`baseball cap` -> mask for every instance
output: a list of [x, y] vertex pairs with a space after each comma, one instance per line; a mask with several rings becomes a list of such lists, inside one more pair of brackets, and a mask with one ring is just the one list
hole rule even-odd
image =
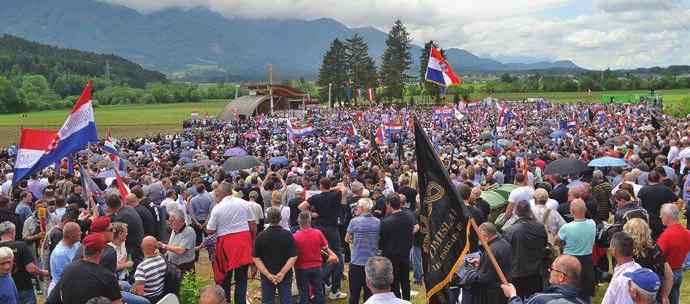
[[105, 216], [100, 216], [92, 221], [89, 231], [92, 233], [96, 233], [101, 232], [108, 230], [111, 226], [111, 220], [109, 217]]
[[642, 289], [648, 292], [653, 293], [657, 292], [660, 287], [660, 280], [658, 276], [651, 270], [647, 268], [641, 268], [632, 272], [626, 273], [625, 272], [624, 276], [629, 277], [633, 283], [634, 283]]
[[82, 242], [82, 245], [87, 248], [95, 250], [102, 250], [106, 245], [106, 240], [102, 233], [91, 233], [84, 238]]

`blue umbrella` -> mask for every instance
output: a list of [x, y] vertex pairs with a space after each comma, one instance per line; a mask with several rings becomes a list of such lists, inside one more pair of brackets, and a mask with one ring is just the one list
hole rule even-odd
[[588, 163], [588, 166], [593, 167], [615, 167], [626, 166], [627, 162], [623, 159], [610, 157], [602, 157], [593, 160]]
[[239, 156], [248, 155], [247, 151], [239, 147], [235, 147], [226, 150], [223, 155], [225, 157], [230, 157]]
[[89, 152], [89, 150], [81, 150], [77, 152], [77, 155], [80, 157], [87, 156]]
[[193, 151], [187, 150], [185, 151], [184, 151], [180, 153], [180, 157], [184, 157], [189, 158], [193, 157], [194, 153]]
[[551, 132], [549, 136], [552, 138], [564, 138], [568, 136], [567, 132], [563, 130], [557, 130], [555, 131]]
[[[96, 176], [96, 178], [116, 178], [114, 170], [110, 169], [112, 170], [108, 170], [98, 173]], [[121, 171], [120, 174], [121, 177], [125, 177], [130, 175], [125, 171]]]
[[277, 156], [269, 159], [269, 164], [272, 165], [287, 165], [289, 162], [288, 158], [287, 158], [284, 156]]
[[154, 146], [155, 148], [155, 144], [149, 143], [148, 144], [144, 144], [138, 147], [138, 150], [140, 151], [151, 150]]
[[188, 157], [181, 157], [179, 160], [179, 162], [185, 163], [189, 163], [192, 162], [192, 159]]

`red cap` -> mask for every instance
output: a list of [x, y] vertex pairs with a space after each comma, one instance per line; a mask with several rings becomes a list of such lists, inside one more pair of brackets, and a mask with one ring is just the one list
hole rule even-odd
[[110, 228], [111, 223], [111, 219], [109, 217], [105, 216], [100, 216], [92, 221], [92, 222], [89, 229], [91, 233], [95, 233], [102, 232]]
[[106, 240], [102, 233], [91, 233], [84, 238], [82, 242], [82, 245], [87, 248], [95, 250], [102, 250], [106, 245]]

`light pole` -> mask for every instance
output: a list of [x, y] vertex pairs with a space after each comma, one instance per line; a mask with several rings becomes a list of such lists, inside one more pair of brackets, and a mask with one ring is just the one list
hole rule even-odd
[[238, 93], [240, 86], [239, 84], [235, 84], [235, 101], [238, 97]]
[[328, 100], [329, 108], [330, 108], [334, 107], [332, 106], [331, 95], [332, 83], [329, 83], [328, 96]]

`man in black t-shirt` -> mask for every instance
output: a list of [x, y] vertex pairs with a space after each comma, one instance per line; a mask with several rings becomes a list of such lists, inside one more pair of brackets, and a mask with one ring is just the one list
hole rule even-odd
[[321, 231], [328, 242], [329, 248], [338, 255], [339, 261], [339, 268], [334, 274], [331, 281], [331, 292], [328, 296], [332, 299], [341, 299], [346, 297], [347, 295], [339, 290], [341, 282], [343, 276], [344, 262], [340, 235], [338, 229], [338, 221], [342, 197], [346, 189], [341, 186], [331, 187], [331, 179], [324, 177], [319, 180], [321, 193], [315, 195], [311, 197], [306, 201], [299, 205], [299, 209], [303, 211], [310, 210], [313, 214], [313, 227]]
[[[107, 243], [110, 242], [114, 239], [114, 229], [109, 217], [102, 216], [93, 220], [89, 229], [90, 233], [102, 233]], [[115, 274], [117, 273], [117, 253], [112, 246], [108, 246], [104, 248], [99, 261], [99, 265]], [[79, 247], [72, 261], [78, 261], [82, 259], [84, 254], [84, 246]]]
[[266, 214], [266, 219], [269, 224], [268, 228], [257, 235], [254, 243], [253, 254], [252, 254], [254, 262], [261, 274], [261, 290], [263, 299], [271, 299], [275, 297], [275, 293], [277, 288], [281, 303], [291, 303], [292, 299], [291, 289], [292, 283], [292, 268], [297, 259], [297, 247], [291, 232], [280, 227], [281, 213], [280, 208], [274, 206], [267, 209]]
[[643, 187], [638, 194], [642, 206], [648, 213], [650, 227], [652, 231], [652, 238], [656, 241], [664, 230], [664, 226], [661, 222], [660, 215], [660, 210], [662, 205], [668, 203], [677, 203], [682, 202], [677, 195], [672, 192], [669, 188], [661, 184], [660, 183], [660, 176], [658, 172], [653, 171], [648, 174], [648, 186]]
[[400, 186], [398, 190], [398, 193], [405, 195], [406, 200], [404, 208], [411, 210], [409, 211], [414, 211], [416, 208], [416, 201], [417, 191], [409, 186], [410, 182], [409, 177], [402, 177], [400, 182]]
[[106, 202], [107, 208], [106, 212], [110, 214], [111, 222], [121, 222], [127, 224], [128, 228], [128, 232], [125, 243], [126, 248], [128, 253], [132, 254], [132, 260], [135, 264], [135, 268], [143, 259], [143, 253], [140, 247], [141, 242], [144, 236], [143, 223], [137, 212], [132, 208], [128, 206], [123, 206], [119, 196], [115, 195], [111, 195], [106, 198]]
[[414, 239], [413, 235], [419, 230], [419, 226], [414, 216], [409, 212], [402, 209], [400, 198], [397, 193], [391, 193], [386, 196], [386, 202], [391, 206], [391, 214], [383, 218], [381, 222], [379, 246], [383, 255], [390, 260], [393, 266], [393, 273], [394, 277], [392, 287], [393, 293], [398, 297], [406, 300], [410, 300], [410, 288], [409, 273], [410, 265], [409, 254], [412, 247]]
[[[464, 183], [457, 186], [457, 190], [465, 205], [474, 219], [477, 224], [482, 225], [480, 224], [486, 221], [480, 209], [470, 204], [471, 200], [470, 199], [472, 195], [472, 187]], [[471, 229], [469, 237], [469, 252], [471, 253], [479, 251], [478, 242], [479, 244], [479, 239], [475, 231]]]
[[14, 259], [12, 274], [12, 278], [16, 286], [19, 298], [19, 303], [36, 303], [36, 300], [31, 279], [31, 275], [49, 276], [48, 271], [38, 268], [34, 262], [33, 256], [27, 244], [22, 241], [15, 241], [16, 228], [13, 223], [7, 221], [0, 223], [0, 247], [8, 247], [13, 251]]
[[117, 278], [113, 273], [98, 264], [105, 247], [111, 247], [106, 244], [106, 238], [100, 233], [91, 233], [81, 242], [84, 249], [84, 258], [68, 265], [65, 269], [58, 285], [61, 297], [63, 303], [83, 304], [92, 298], [102, 296], [107, 298], [114, 303], [122, 303]]
[[148, 205], [149, 199], [144, 198], [144, 191], [140, 186], [132, 187], [132, 191], [126, 198], [127, 205], [133, 208], [137, 213], [141, 219], [143, 226], [144, 236], [152, 236], [159, 239], [157, 226], [158, 228], [157, 218], [154, 210], [150, 209]]

